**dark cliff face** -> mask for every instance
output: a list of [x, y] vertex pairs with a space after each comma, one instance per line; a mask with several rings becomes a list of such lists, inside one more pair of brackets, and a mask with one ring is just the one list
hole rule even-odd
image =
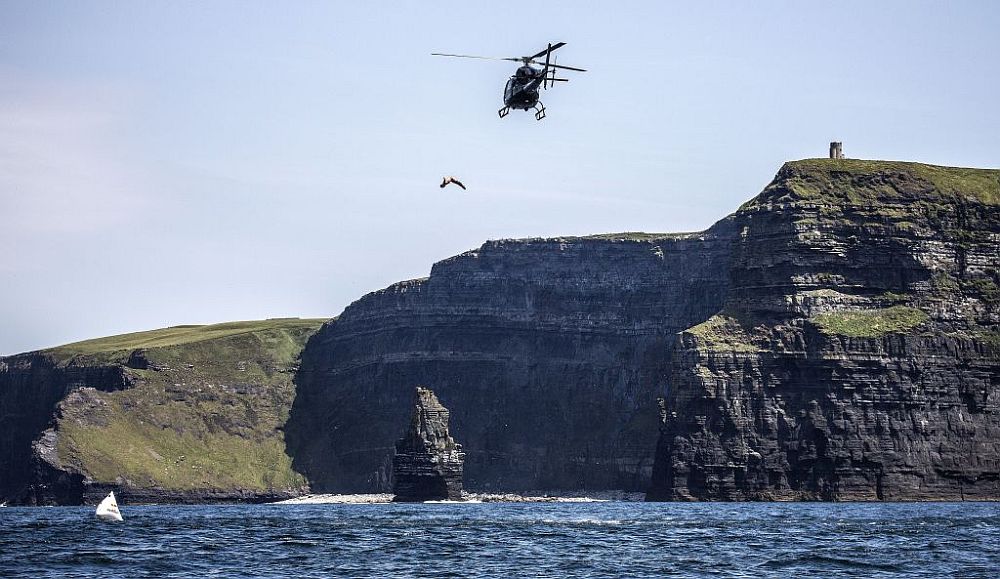
[[22, 502], [35, 503], [79, 503], [82, 496], [81, 477], [68, 473], [58, 472], [41, 458], [41, 453], [54, 452], [50, 447], [51, 437], [43, 438], [42, 434], [57, 419], [57, 406], [70, 392], [85, 387], [107, 392], [122, 390], [131, 386], [131, 380], [122, 367], [107, 365], [60, 364], [43, 353], [30, 353], [0, 359], [0, 496]]
[[427, 383], [450, 404], [453, 435], [465, 445], [465, 487], [476, 490], [615, 488], [644, 489], [651, 471], [656, 429], [655, 397], [663, 390], [674, 334], [718, 310], [725, 294], [730, 227], [725, 221], [704, 234], [653, 237], [616, 237], [497, 241], [436, 264], [427, 279], [400, 283], [360, 299], [313, 337], [303, 353], [287, 438], [296, 469], [308, 476], [315, 489], [329, 491], [388, 491], [390, 459], [399, 424], [407, 422], [413, 386]]
[[692, 499], [956, 500], [1000, 498], [1000, 315], [998, 308], [1000, 273], [1000, 172], [941, 168], [913, 164], [852, 161], [812, 161], [787, 164], [765, 191], [733, 216], [740, 234], [734, 246], [730, 292], [720, 313], [684, 332], [675, 348], [649, 500]]

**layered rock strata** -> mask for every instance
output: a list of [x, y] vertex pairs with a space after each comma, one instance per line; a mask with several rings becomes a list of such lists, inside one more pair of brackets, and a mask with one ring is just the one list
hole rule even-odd
[[957, 169], [907, 163], [819, 160], [785, 164], [772, 183], [733, 216], [740, 235], [734, 246], [728, 294], [720, 313], [684, 331], [674, 347], [649, 500], [821, 499], [826, 500], [1000, 500], [1000, 233], [1000, 171]]
[[395, 502], [418, 502], [432, 500], [461, 500], [464, 458], [461, 445], [456, 443], [449, 433], [449, 412], [430, 389], [417, 387], [412, 418], [409, 427], [403, 437], [396, 443], [393, 461], [393, 489]]
[[494, 241], [434, 265], [429, 278], [400, 283], [363, 297], [313, 335], [298, 361], [302, 345], [318, 321], [275, 321], [166, 329], [0, 359], [0, 498], [32, 503], [77, 503], [113, 490], [136, 500], [264, 500], [314, 490], [321, 492], [390, 491], [394, 437], [411, 412], [409, 384], [433, 384], [451, 408], [451, 427], [467, 454], [465, 487], [486, 492], [646, 490], [650, 499], [996, 499], [1000, 493], [1000, 271], [1000, 172], [902, 163], [832, 159], [788, 162], [760, 195], [705, 232], [692, 234], [620, 234], [573, 238]]
[[435, 264], [429, 278], [402, 282], [359, 299], [313, 337], [305, 349], [297, 379], [298, 390], [287, 434], [296, 469], [308, 476], [314, 489], [324, 492], [383, 492], [391, 489], [389, 477], [395, 432], [410, 416], [411, 384], [430, 384], [450, 404], [452, 431], [465, 447], [465, 487], [476, 490], [645, 489], [651, 473], [657, 425], [655, 399], [666, 383], [670, 348], [677, 332], [719, 311], [726, 290], [731, 229], [725, 221], [704, 233], [671, 235], [627, 234], [574, 238], [491, 241], [474, 250]]

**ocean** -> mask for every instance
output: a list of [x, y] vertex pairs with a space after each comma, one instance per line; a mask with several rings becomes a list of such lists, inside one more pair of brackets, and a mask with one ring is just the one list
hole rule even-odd
[[605, 502], [597, 503], [371, 504], [236, 505], [190, 506], [121, 506], [125, 523], [101, 523], [94, 518], [92, 507], [0, 508], [0, 577], [193, 577], [837, 577], [933, 577], [994, 578], [1000, 576], [1000, 503], [651, 503]]

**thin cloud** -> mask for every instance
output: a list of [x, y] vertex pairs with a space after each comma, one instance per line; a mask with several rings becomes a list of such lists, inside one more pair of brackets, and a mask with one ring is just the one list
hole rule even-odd
[[36, 236], [87, 233], [120, 224], [144, 209], [145, 203], [140, 179], [127, 159], [126, 148], [116, 133], [120, 126], [121, 114], [117, 111], [126, 97], [106, 87], [81, 86], [68, 83], [57, 85], [5, 78], [6, 87], [0, 94], [0, 213], [3, 217], [0, 240], [5, 247], [18, 248], [27, 247]]

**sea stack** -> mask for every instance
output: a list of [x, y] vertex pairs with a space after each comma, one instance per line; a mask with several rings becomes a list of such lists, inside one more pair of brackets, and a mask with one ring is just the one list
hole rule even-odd
[[464, 458], [461, 445], [456, 443], [449, 433], [449, 411], [439, 401], [433, 391], [427, 388], [417, 387], [411, 424], [404, 435], [396, 444], [396, 453], [393, 460], [395, 502], [418, 502], [430, 500], [460, 500], [462, 496], [462, 485]]

